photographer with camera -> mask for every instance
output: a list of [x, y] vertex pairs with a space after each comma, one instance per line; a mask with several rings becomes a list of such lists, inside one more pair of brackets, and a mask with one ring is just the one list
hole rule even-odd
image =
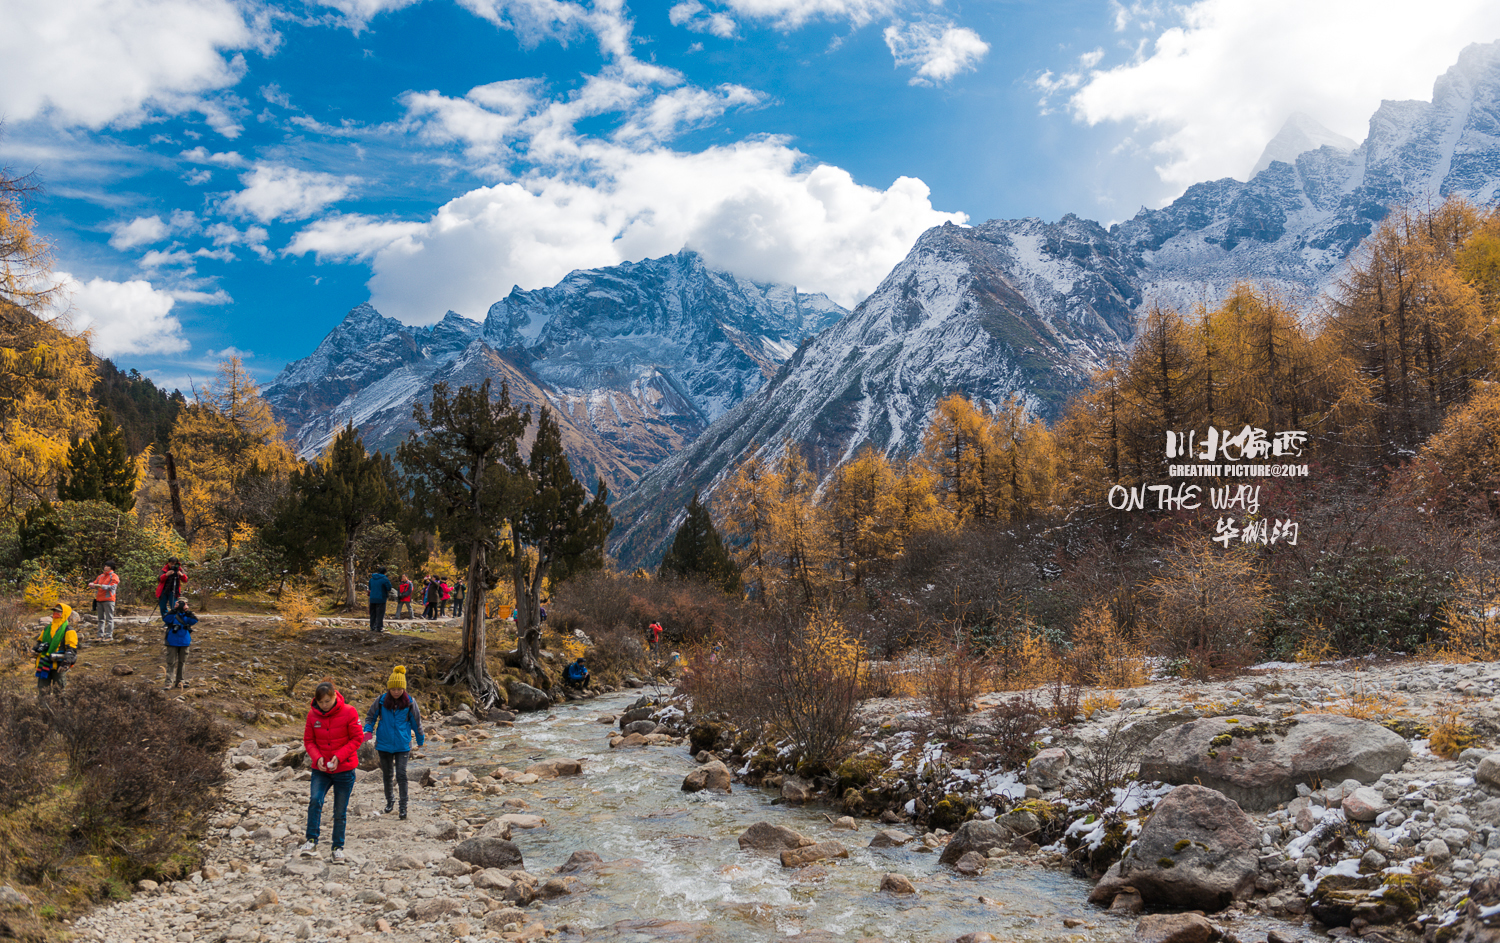
[[39, 700], [47, 698], [54, 687], [60, 695], [65, 687], [64, 673], [76, 663], [76, 655], [79, 643], [77, 634], [70, 626], [72, 608], [59, 602], [52, 607], [50, 624], [42, 629], [33, 648], [38, 657], [36, 671]]
[[165, 663], [165, 688], [184, 688], [188, 686], [183, 676], [184, 668], [189, 649], [192, 644], [192, 630], [199, 620], [189, 608], [187, 599], [179, 598], [163, 620], [165, 627], [164, 645]]

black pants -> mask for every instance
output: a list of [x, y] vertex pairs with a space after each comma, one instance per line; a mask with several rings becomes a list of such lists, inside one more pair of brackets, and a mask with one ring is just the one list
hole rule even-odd
[[454, 618], [458, 618], [462, 617], [463, 611], [463, 599], [458, 599], [453, 601], [452, 608], [452, 614]]
[[403, 814], [407, 813], [408, 793], [407, 764], [410, 752], [394, 752], [378, 751], [387, 806], [396, 804], [396, 793], [395, 784], [399, 782], [399, 811]]
[[377, 602], [372, 601], [369, 605], [370, 625], [371, 631], [379, 632], [383, 630], [384, 621], [387, 604], [385, 601]]
[[423, 618], [430, 620], [436, 618], [437, 603], [430, 601], [424, 604]]

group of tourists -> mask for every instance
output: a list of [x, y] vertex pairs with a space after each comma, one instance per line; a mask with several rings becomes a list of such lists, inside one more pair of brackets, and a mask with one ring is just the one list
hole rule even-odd
[[[398, 605], [394, 618], [414, 618], [412, 609], [414, 596], [419, 592], [409, 577], [401, 576], [398, 583], [392, 583], [386, 567], [377, 565], [371, 575], [368, 584], [370, 621], [370, 631], [383, 632], [386, 607], [393, 598]], [[451, 584], [443, 577], [428, 575], [420, 583], [420, 595], [423, 606], [422, 619], [444, 618], [451, 609], [452, 618], [462, 617], [467, 585], [460, 579]]]
[[302, 857], [315, 857], [320, 840], [322, 811], [329, 790], [334, 792], [331, 860], [344, 861], [348, 802], [353, 789], [360, 745], [373, 735], [380, 765], [386, 802], [382, 815], [398, 809], [401, 821], [408, 818], [408, 790], [407, 765], [414, 738], [418, 749], [426, 743], [418, 706], [408, 691], [404, 666], [396, 666], [387, 680], [387, 690], [370, 705], [362, 724], [358, 710], [346, 702], [331, 680], [324, 679], [315, 690], [304, 727], [304, 746], [312, 767], [305, 842], [298, 849]]
[[[187, 575], [178, 558], [171, 557], [163, 567], [158, 577], [155, 593], [164, 627], [164, 664], [167, 688], [187, 686], [183, 674], [188, 651], [192, 643], [191, 633], [198, 620], [183, 595], [187, 585]], [[53, 693], [61, 694], [66, 687], [66, 672], [76, 664], [79, 647], [79, 637], [72, 623], [74, 613], [70, 605], [59, 602], [51, 607], [51, 619], [39, 633], [32, 650], [38, 657], [35, 671], [39, 698], [44, 699]], [[106, 561], [100, 574], [87, 584], [94, 592], [93, 609], [98, 622], [98, 640], [102, 642], [114, 641], [115, 611], [120, 583], [115, 561]]]

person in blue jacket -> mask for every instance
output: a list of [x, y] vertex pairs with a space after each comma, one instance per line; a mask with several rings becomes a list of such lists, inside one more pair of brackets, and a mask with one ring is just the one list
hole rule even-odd
[[382, 633], [387, 602], [396, 594], [394, 588], [387, 575], [387, 568], [383, 566], [376, 566], [369, 579], [369, 603], [370, 631]]
[[185, 663], [192, 640], [192, 630], [199, 620], [190, 610], [186, 599], [178, 598], [163, 618], [165, 629], [164, 648], [166, 672], [166, 688], [184, 688], [188, 685], [183, 676]]
[[564, 681], [565, 685], [578, 688], [586, 691], [590, 680], [590, 673], [581, 656], [573, 663], [566, 666], [564, 670]]
[[407, 690], [404, 666], [396, 666], [388, 679], [387, 692], [376, 699], [367, 713], [364, 730], [367, 737], [374, 733], [383, 779], [386, 803], [383, 813], [388, 815], [396, 806], [396, 784], [399, 783], [400, 819], [406, 820], [408, 812], [408, 790], [407, 765], [413, 736], [419, 748], [426, 742], [417, 705]]

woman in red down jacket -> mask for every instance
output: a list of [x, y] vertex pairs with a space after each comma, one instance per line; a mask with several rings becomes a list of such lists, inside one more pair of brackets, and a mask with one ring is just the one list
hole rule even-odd
[[332, 859], [337, 862], [344, 861], [344, 845], [348, 803], [355, 781], [359, 747], [364, 739], [363, 726], [357, 709], [346, 703], [330, 680], [318, 684], [307, 718], [304, 733], [304, 743], [312, 768], [311, 787], [305, 843], [298, 849], [304, 857], [315, 857], [319, 838], [323, 803], [330, 786], [334, 791], [335, 800], [332, 846]]

